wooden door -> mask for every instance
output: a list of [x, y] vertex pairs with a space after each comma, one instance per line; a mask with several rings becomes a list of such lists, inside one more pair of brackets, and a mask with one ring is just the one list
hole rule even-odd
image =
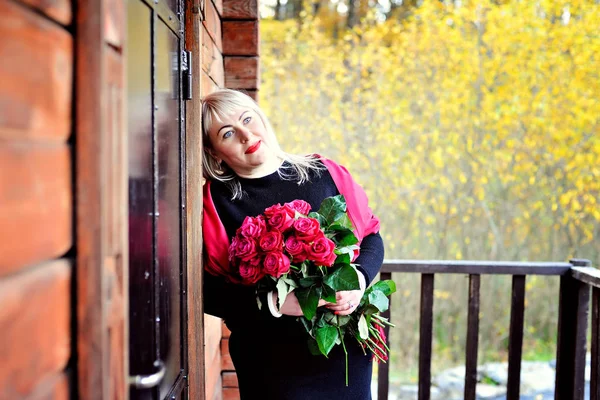
[[185, 241], [185, 179], [184, 172], [185, 126], [184, 122], [185, 104], [182, 95], [182, 72], [187, 62], [184, 50], [184, 23], [182, 3], [178, 0], [127, 0], [127, 19], [128, 33], [126, 45], [127, 56], [129, 235], [129, 356], [131, 390], [130, 399], [173, 399], [186, 398], [187, 382], [187, 347]]

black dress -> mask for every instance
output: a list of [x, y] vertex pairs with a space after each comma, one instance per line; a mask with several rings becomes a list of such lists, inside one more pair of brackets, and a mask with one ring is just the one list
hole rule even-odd
[[[307, 346], [308, 335], [295, 317], [285, 315], [280, 318], [273, 317], [266, 304], [259, 310], [256, 299], [255, 288], [227, 283], [223, 278], [204, 273], [204, 290], [205, 312], [223, 318], [230, 331], [229, 350], [238, 376], [240, 395], [243, 400], [256, 399], [296, 400], [305, 399], [344, 399], [367, 400], [371, 398], [370, 389], [372, 370], [371, 354], [365, 355], [355, 339], [347, 336], [345, 340], [349, 362], [349, 386], [345, 387], [345, 356], [341, 346], [335, 346], [328, 357], [311, 355]], [[233, 237], [246, 216], [257, 216], [273, 204], [289, 202], [298, 199], [306, 200], [316, 212], [324, 198], [339, 194], [329, 173], [324, 169], [319, 176], [314, 173], [310, 182], [300, 185], [296, 182], [281, 179], [277, 173], [255, 179], [240, 179], [244, 195], [242, 199], [231, 201], [231, 191], [222, 183], [217, 181], [211, 182], [210, 192], [216, 209], [229, 237]], [[384, 252], [381, 236], [377, 233], [365, 237], [362, 242], [360, 255], [355, 262], [360, 264], [359, 270], [364, 274], [368, 285], [378, 272], [382, 264]]]

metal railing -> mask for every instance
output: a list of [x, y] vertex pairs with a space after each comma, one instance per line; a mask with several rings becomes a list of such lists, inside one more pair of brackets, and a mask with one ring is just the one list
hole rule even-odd
[[[519, 400], [525, 302], [525, 282], [528, 275], [560, 276], [558, 334], [556, 365], [555, 399], [583, 400], [584, 395], [586, 352], [590, 294], [592, 287], [592, 320], [590, 400], [600, 400], [600, 371], [599, 367], [600, 345], [600, 271], [591, 267], [591, 261], [575, 259], [567, 262], [498, 262], [386, 260], [381, 270], [381, 279], [391, 279], [393, 273], [421, 273], [419, 364], [418, 399], [430, 400], [433, 321], [434, 279], [436, 274], [469, 274], [469, 290], [465, 368], [464, 400], [475, 400], [476, 396], [480, 297], [480, 275], [512, 275], [511, 317], [509, 330], [507, 400]], [[387, 400], [389, 392], [389, 364], [381, 363], [378, 372], [378, 400]], [[390, 301], [390, 309], [383, 315], [390, 319], [393, 307]], [[389, 327], [385, 333], [389, 338]]]

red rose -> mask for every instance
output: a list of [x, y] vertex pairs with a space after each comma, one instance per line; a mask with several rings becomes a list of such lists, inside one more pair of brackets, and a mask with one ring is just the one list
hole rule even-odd
[[311, 208], [310, 204], [305, 201], [301, 200], [295, 200], [293, 201], [285, 204], [284, 206], [288, 206], [299, 213], [303, 215], [308, 215], [309, 211], [310, 212]]
[[290, 270], [290, 262], [289, 258], [280, 252], [271, 252], [266, 254], [263, 263], [266, 274], [270, 275], [277, 278], [286, 273]]
[[[294, 222], [295, 211], [288, 207], [283, 207], [279, 205], [271, 207], [264, 212], [267, 217], [267, 223], [270, 227], [278, 230], [283, 232], [290, 228]], [[267, 216], [267, 210], [270, 210], [268, 214]], [[275, 210], [274, 207], [279, 207]]]
[[283, 243], [283, 237], [279, 231], [269, 231], [259, 238], [259, 246], [264, 252], [268, 252], [277, 250], [281, 250]]
[[302, 241], [298, 239], [295, 235], [291, 235], [286, 239], [285, 243], [285, 247], [287, 251], [292, 257], [294, 263], [300, 263], [306, 260], [307, 255], [306, 252], [306, 244]]
[[242, 236], [248, 238], [256, 238], [260, 237], [266, 228], [265, 222], [262, 216], [256, 217], [246, 217], [237, 232]]
[[243, 283], [247, 285], [252, 285], [256, 283], [265, 276], [265, 273], [261, 267], [261, 258], [256, 257], [247, 261], [241, 261], [239, 268], [239, 273], [243, 280]]
[[315, 240], [321, 232], [320, 227], [318, 220], [311, 218], [300, 218], [295, 220], [293, 225], [296, 232], [298, 238], [308, 242], [311, 242]]
[[255, 240], [251, 238], [241, 237], [237, 236], [233, 238], [233, 239], [231, 244], [229, 248], [229, 257], [230, 261], [233, 257], [241, 258], [243, 261], [247, 261], [255, 257], [258, 253], [256, 246]]
[[278, 203], [266, 209], [265, 208], [264, 214], [267, 219], [269, 219], [273, 217], [273, 215], [282, 211], [285, 211], [289, 216], [293, 218], [295, 215], [295, 210], [292, 208], [286, 203], [286, 204], [282, 206], [282, 205]]
[[315, 264], [321, 266], [331, 266], [335, 260], [337, 256], [334, 252], [335, 247], [335, 243], [331, 240], [327, 238], [321, 233], [320, 237], [316, 238], [312, 244], [307, 248], [308, 257], [312, 262], [313, 260]]

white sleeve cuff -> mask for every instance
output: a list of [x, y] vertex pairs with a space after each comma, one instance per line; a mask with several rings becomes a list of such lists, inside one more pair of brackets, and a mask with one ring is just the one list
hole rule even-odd
[[272, 315], [277, 318], [281, 317], [283, 314], [280, 313], [277, 309], [274, 303], [273, 298], [273, 292], [269, 292], [267, 295], [267, 301], [269, 309]]

